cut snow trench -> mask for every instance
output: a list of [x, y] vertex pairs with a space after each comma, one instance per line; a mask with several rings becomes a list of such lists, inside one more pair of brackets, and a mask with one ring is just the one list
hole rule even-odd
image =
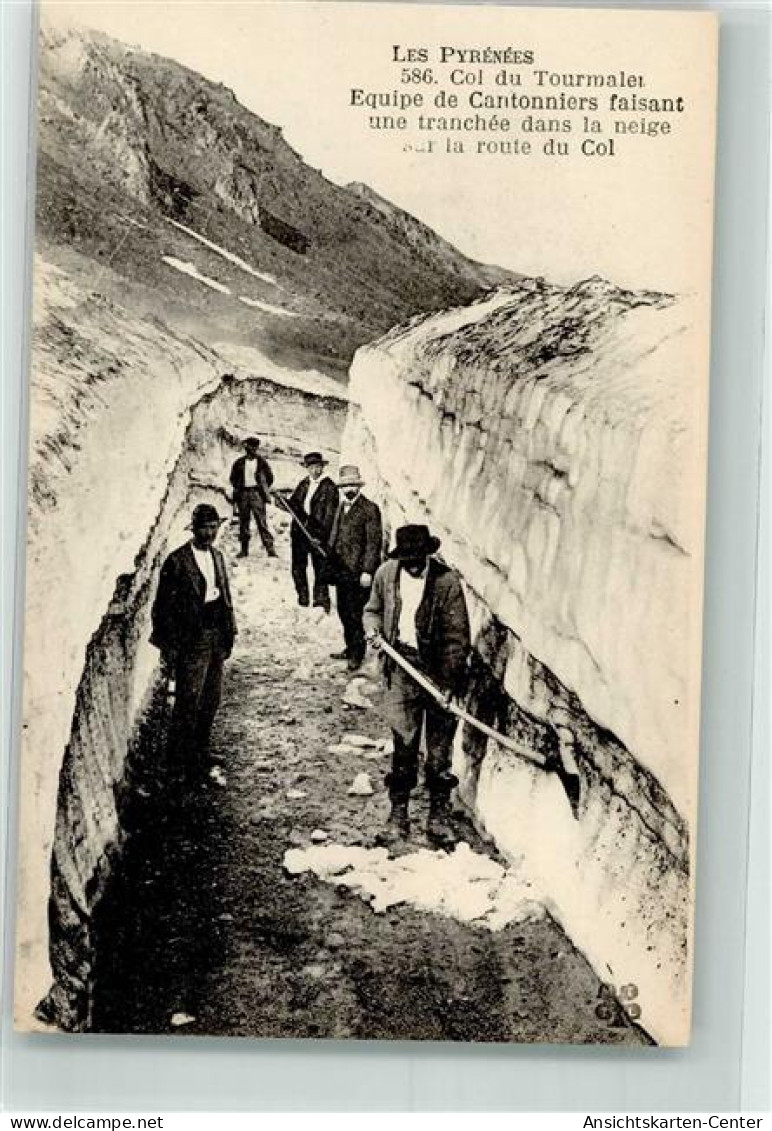
[[[283, 385], [261, 377], [226, 377], [192, 406], [180, 454], [171, 471], [156, 517], [136, 556], [134, 571], [118, 576], [110, 603], [88, 644], [67, 746], [59, 775], [47, 918], [44, 906], [28, 909], [24, 929], [39, 960], [24, 967], [21, 1000], [30, 1012], [50, 981], [45, 960], [46, 936], [53, 986], [38, 1010], [38, 1018], [69, 1030], [89, 1030], [92, 996], [91, 973], [94, 956], [93, 916], [123, 838], [122, 805], [133, 789], [132, 761], [144, 719], [153, 706], [158, 690], [157, 652], [149, 643], [149, 615], [159, 567], [168, 551], [185, 540], [191, 504], [207, 497], [222, 509], [223, 490], [231, 463], [246, 432], [259, 434], [280, 486], [295, 485], [301, 456], [311, 436], [328, 457], [335, 458], [346, 407], [345, 399], [292, 387], [289, 373]], [[103, 524], [108, 520], [99, 508], [92, 520]], [[20, 1015], [20, 1021], [29, 1026], [29, 1013]], [[119, 465], [109, 466], [119, 476]], [[50, 838], [49, 828], [40, 834]]]
[[[298, 460], [310, 441], [330, 455], [337, 450], [347, 406], [344, 392], [327, 387], [313, 375], [271, 374], [271, 378], [226, 379], [193, 406], [181, 453], [168, 479], [165, 496], [146, 539], [137, 536], [136, 568], [118, 577], [113, 597], [88, 647], [72, 728], [61, 774], [53, 862], [51, 959], [57, 984], [46, 1013], [65, 1028], [89, 1028], [91, 916], [121, 837], [120, 792], [131, 787], [131, 760], [135, 732], [154, 690], [157, 655], [147, 642], [149, 609], [159, 565], [170, 548], [182, 541], [191, 502], [205, 494], [220, 504], [229, 464], [243, 435], [253, 431], [260, 435], [282, 486], [298, 478]], [[582, 824], [565, 823], [565, 804], [555, 780], [511, 764], [504, 756], [460, 729], [457, 746], [464, 798], [485, 800], [489, 831], [501, 845], [514, 827], [531, 852], [544, 843], [544, 829], [558, 830], [565, 858], [596, 855], [615, 831], [628, 856], [616, 855], [622, 870], [634, 852], [644, 861], [661, 901], [668, 897], [677, 914], [686, 856], [669, 812], [643, 775], [634, 780], [628, 754], [612, 735], [600, 732], [577, 700], [502, 627], [470, 584], [476, 646], [470, 706], [494, 711], [489, 721], [539, 747], [545, 728], [520, 713], [498, 676], [507, 665], [527, 675], [532, 692], [547, 698], [546, 715], [557, 705], [568, 711], [590, 781]], [[343, 876], [328, 869], [323, 856], [305, 856], [301, 862], [321, 878], [356, 890], [377, 908], [383, 898], [409, 903], [424, 900], [426, 910], [463, 917], [491, 928], [506, 906], [513, 917], [540, 913], [527, 903], [535, 891], [556, 895], [529, 860], [522, 870], [510, 854], [511, 874], [500, 882], [465, 879], [457, 902], [461, 851], [444, 861], [416, 853], [435, 878], [434, 895], [420, 894], [410, 856], [385, 866], [381, 856], [363, 858]], [[409, 514], [401, 512], [401, 492], [383, 483], [383, 471], [371, 462], [377, 450], [357, 413], [351, 418], [353, 442], [345, 450], [370, 470], [368, 481], [381, 496], [390, 525], [417, 518], [415, 499]], [[258, 356], [234, 348], [219, 355], [258, 372]], [[119, 498], [126, 480], [119, 461], [109, 466], [115, 498]], [[100, 538], [111, 525], [110, 513], [95, 509]], [[584, 891], [588, 873], [582, 873], [582, 885], [564, 868], [566, 882]], [[505, 799], [517, 797], [516, 822]]]
[[[52, 966], [56, 981], [43, 1014], [66, 1029], [89, 1029], [92, 989], [89, 980], [94, 945], [90, 923], [122, 836], [120, 794], [132, 788], [132, 760], [136, 733], [157, 689], [157, 655], [149, 644], [149, 610], [159, 566], [168, 550], [183, 540], [191, 503], [205, 495], [221, 506], [221, 489], [242, 435], [256, 430], [283, 486], [298, 477], [298, 461], [311, 436], [328, 455], [336, 453], [347, 407], [344, 397], [309, 392], [311, 377], [299, 378], [295, 388], [285, 373], [285, 384], [262, 378], [224, 379], [193, 406], [179, 457], [171, 473], [161, 508], [137, 559], [135, 572], [119, 577], [110, 606], [89, 645], [60, 782], [50, 910]], [[326, 882], [345, 887], [378, 910], [401, 903], [497, 932], [509, 923], [542, 917], [546, 900], [531, 876], [513, 860], [507, 869], [462, 847], [450, 856], [423, 851], [389, 861], [379, 851], [329, 844], [286, 857], [290, 871], [310, 871]], [[369, 706], [365, 699], [350, 706]]]

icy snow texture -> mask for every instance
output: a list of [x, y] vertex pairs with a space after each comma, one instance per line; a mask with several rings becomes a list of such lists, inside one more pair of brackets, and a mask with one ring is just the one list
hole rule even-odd
[[646, 1031], [662, 1043], [683, 1044], [689, 1033], [692, 891], [689, 831], [696, 793], [705, 417], [704, 358], [698, 349], [691, 302], [649, 293], [632, 294], [594, 278], [569, 289], [525, 279], [468, 308], [415, 320], [356, 353], [342, 459], [362, 466], [367, 493], [383, 504], [387, 526], [424, 520], [443, 541], [441, 553], [464, 577], [477, 653], [511, 701], [553, 725], [568, 718], [582, 775], [582, 803], [575, 819], [558, 780], [460, 729], [453, 758], [461, 795], [506, 857], [523, 860], [523, 870], [549, 898], [568, 934], [605, 980], [638, 984]]
[[49, 987], [47, 904], [51, 890], [50, 864], [57, 813], [57, 792], [63, 752], [72, 737], [67, 804], [78, 809], [81, 826], [67, 835], [57, 859], [72, 906], [87, 924], [90, 894], [105, 851], [120, 837], [112, 787], [121, 779], [130, 730], [140, 712], [158, 659], [140, 615], [135, 655], [110, 672], [97, 656], [83, 694], [96, 698], [91, 719], [72, 720], [89, 643], [106, 620], [119, 576], [133, 577], [131, 593], [138, 606], [150, 600], [158, 556], [186, 538], [188, 495], [223, 486], [241, 434], [258, 430], [274, 463], [279, 485], [295, 484], [301, 473], [298, 464], [306, 436], [314, 432], [328, 455], [336, 444], [343, 402], [327, 379], [310, 371], [294, 374], [250, 350], [241, 365], [149, 318], [141, 319], [81, 285], [61, 269], [38, 258], [31, 395], [29, 499], [24, 666], [24, 723], [21, 780], [17, 987], [17, 1023], [28, 1028], [32, 1011]]
[[515, 869], [506, 869], [488, 857], [475, 852], [463, 841], [452, 854], [423, 849], [391, 859], [386, 848], [366, 848], [336, 844], [286, 851], [283, 866], [292, 876], [310, 871], [323, 881], [348, 889], [368, 903], [376, 914], [402, 904], [496, 931], [510, 924], [542, 918], [545, 911], [531, 883], [518, 875]]
[[527, 280], [471, 307], [415, 322], [358, 351], [353, 364], [350, 397], [361, 409], [361, 422], [351, 417], [343, 454], [365, 464], [366, 478], [384, 481], [406, 510], [430, 515], [444, 551], [488, 608], [519, 635], [526, 649], [578, 694], [590, 716], [616, 734], [660, 780], [683, 815], [690, 815], [695, 798], [703, 511], [693, 480], [701, 481], [705, 393], [698, 381], [690, 304], [618, 291], [592, 279], [568, 291]]

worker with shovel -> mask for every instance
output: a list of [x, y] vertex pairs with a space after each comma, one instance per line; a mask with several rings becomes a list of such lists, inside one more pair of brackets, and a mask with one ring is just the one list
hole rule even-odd
[[422, 727], [427, 733], [426, 781], [430, 797], [427, 836], [437, 847], [450, 847], [456, 840], [449, 822], [451, 792], [459, 781], [450, 771], [453, 741], [458, 721], [387, 653], [395, 653], [428, 679], [449, 698], [463, 692], [470, 646], [470, 630], [467, 606], [458, 574], [433, 556], [441, 544], [424, 525], [406, 525], [396, 530], [396, 545], [375, 575], [370, 598], [363, 614], [366, 637], [380, 653], [381, 672], [385, 685], [384, 708], [392, 727], [394, 743], [392, 769], [387, 778], [391, 807], [388, 823], [378, 839], [384, 845], [394, 845], [410, 836], [409, 798], [418, 781], [418, 757]]

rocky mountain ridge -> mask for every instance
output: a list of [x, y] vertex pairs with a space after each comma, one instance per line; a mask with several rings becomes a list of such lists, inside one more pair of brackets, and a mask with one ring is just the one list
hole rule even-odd
[[[416, 313], [472, 300], [512, 276], [508, 272], [472, 262], [425, 225], [361, 186], [337, 186], [304, 162], [283, 137], [282, 130], [241, 106], [231, 91], [174, 62], [119, 43], [102, 33], [45, 28], [40, 32], [38, 230], [49, 245], [69, 247], [105, 263], [133, 284], [146, 284], [167, 301], [172, 317], [180, 300], [179, 281], [159, 268], [155, 245], [159, 243], [183, 261], [192, 248], [166, 221], [176, 221], [257, 268], [264, 283], [247, 298], [280, 308], [259, 314], [187, 284], [186, 297], [201, 315], [229, 328], [226, 336], [250, 345], [265, 326], [280, 345], [318, 343], [320, 353], [342, 368], [357, 346]], [[219, 261], [214, 279], [230, 290], [232, 273]], [[293, 327], [281, 320], [282, 306], [299, 319]]]

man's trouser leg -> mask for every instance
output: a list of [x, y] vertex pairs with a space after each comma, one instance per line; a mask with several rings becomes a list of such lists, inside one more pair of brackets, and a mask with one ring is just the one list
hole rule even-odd
[[343, 628], [346, 648], [350, 662], [361, 663], [365, 655], [366, 647], [363, 623], [363, 613], [367, 598], [367, 592], [363, 589], [357, 576], [352, 574], [346, 574], [338, 580], [336, 587], [338, 612]]
[[246, 491], [242, 491], [237, 498], [237, 505], [239, 521], [239, 536], [240, 546], [242, 554], [247, 555], [250, 541], [250, 518], [251, 514], [248, 496]]
[[427, 744], [426, 781], [430, 796], [429, 819], [427, 829], [430, 838], [446, 848], [455, 842], [455, 836], [450, 824], [450, 796], [454, 787], [458, 784], [458, 779], [451, 771], [453, 739], [457, 728], [457, 719], [432, 701], [426, 700], [426, 740]]
[[302, 535], [293, 531], [291, 535], [291, 570], [293, 582], [296, 590], [298, 602], [301, 606], [309, 606], [308, 566], [309, 552], [307, 541]]
[[323, 608], [329, 613], [331, 605], [329, 587], [325, 577], [326, 562], [323, 556], [312, 549], [310, 553], [313, 573], [313, 606]]
[[388, 709], [391, 720], [394, 747], [391, 770], [385, 778], [390, 800], [390, 812], [386, 827], [379, 835], [380, 842], [388, 846], [395, 845], [409, 836], [409, 798], [418, 781], [419, 749], [423, 712], [421, 699], [414, 684], [400, 672], [394, 671], [387, 693]]
[[206, 682], [212, 655], [211, 639], [203, 634], [199, 640], [178, 657], [175, 669], [175, 699], [169, 738], [169, 757], [171, 773], [181, 778], [189, 771], [195, 759], [200, 699]]
[[225, 656], [222, 647], [220, 633], [216, 630], [208, 630], [211, 634], [211, 651], [205, 677], [199, 698], [195, 729], [193, 738], [196, 755], [200, 758], [205, 755], [209, 747], [213, 724], [220, 702]]
[[426, 774], [427, 784], [430, 788], [433, 780], [444, 781], [449, 773], [453, 780], [451, 788], [458, 782], [450, 772], [453, 743], [458, 724], [456, 717], [440, 708], [433, 700], [426, 698], [426, 741], [427, 745]]
[[271, 555], [275, 553], [274, 538], [268, 526], [266, 512], [266, 501], [260, 491], [256, 488], [249, 488], [247, 492], [249, 508], [254, 517], [257, 528], [266, 552]]
[[392, 768], [386, 780], [391, 800], [407, 800], [418, 781], [418, 768], [420, 737], [420, 724], [416, 731], [415, 736], [411, 741], [407, 742], [397, 730], [392, 731], [394, 746], [394, 751], [392, 757]]

